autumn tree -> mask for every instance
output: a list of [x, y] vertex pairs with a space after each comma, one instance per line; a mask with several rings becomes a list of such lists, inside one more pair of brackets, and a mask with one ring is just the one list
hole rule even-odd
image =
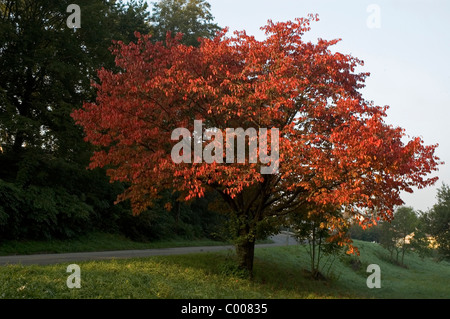
[[[199, 48], [180, 44], [179, 38], [168, 38], [163, 42], [153, 43], [149, 36], [137, 34], [137, 42], [128, 45], [118, 42], [113, 52], [120, 72], [104, 69], [99, 70], [99, 82], [94, 85], [98, 93], [96, 103], [85, 103], [82, 109], [73, 112], [74, 120], [85, 129], [86, 140], [97, 146], [89, 168], [106, 167], [111, 181], [124, 181], [130, 185], [117, 201], [130, 200], [136, 214], [150, 206], [163, 188], [180, 191], [180, 202], [203, 196], [207, 190], [216, 191], [227, 205], [229, 215], [236, 223], [236, 249], [240, 266], [252, 272], [256, 232], [260, 224], [272, 218], [281, 218], [309, 204], [339, 208], [348, 216], [345, 220], [339, 216], [331, 218], [328, 223], [334, 238], [344, 238], [341, 231], [349, 219], [358, 219], [364, 226], [380, 219], [391, 219], [394, 206], [403, 204], [399, 193], [433, 184], [437, 179], [426, 177], [438, 167], [439, 160], [434, 154], [436, 145], [426, 146], [420, 138], [406, 140], [404, 129], [385, 124], [386, 109], [364, 99], [359, 91], [363, 86], [368, 73], [357, 73], [356, 68], [364, 62], [349, 55], [332, 52], [330, 48], [340, 41], [318, 39], [317, 43], [303, 41], [302, 36], [319, 17], [311, 15], [294, 21], [274, 23], [270, 21], [262, 28], [267, 36], [261, 41], [243, 31], [229, 35], [226, 28], [213, 39], [202, 39]], [[270, 132], [279, 132], [279, 139], [274, 133], [257, 135], [260, 144], [264, 136], [272, 143], [257, 153], [259, 160], [255, 162], [246, 154], [245, 162], [227, 161], [226, 150], [231, 147], [232, 136], [227, 140], [227, 128], [259, 131], [265, 128]], [[188, 143], [181, 156], [192, 154], [188, 161], [172, 161], [172, 149], [182, 138], [171, 134], [180, 127]], [[199, 155], [214, 154], [214, 161], [201, 161]], [[280, 154], [268, 162], [260, 159], [276, 151]], [[269, 166], [278, 168], [267, 175], [261, 171]], [[255, 139], [245, 138], [248, 151]], [[278, 142], [278, 150], [272, 149], [274, 142]], [[198, 129], [198, 123], [202, 124], [203, 135]]]

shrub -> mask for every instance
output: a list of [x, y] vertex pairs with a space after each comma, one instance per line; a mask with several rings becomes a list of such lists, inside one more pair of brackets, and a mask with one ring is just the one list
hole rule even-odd
[[31, 186], [24, 188], [19, 187], [11, 183], [0, 180], [0, 195], [2, 199], [0, 203], [0, 219], [1, 237], [4, 239], [25, 239], [23, 238], [35, 239], [69, 238], [86, 231], [89, 227], [90, 223], [90, 217], [93, 211], [92, 207], [81, 200], [75, 195], [71, 195], [61, 188], [55, 188]]

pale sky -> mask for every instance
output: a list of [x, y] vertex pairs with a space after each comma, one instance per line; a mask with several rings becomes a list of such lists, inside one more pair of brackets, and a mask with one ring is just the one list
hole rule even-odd
[[221, 27], [229, 27], [230, 31], [244, 30], [262, 40], [265, 36], [259, 28], [266, 24], [267, 20], [280, 21], [293, 20], [297, 17], [306, 17], [308, 13], [318, 13], [321, 21], [311, 24], [311, 31], [305, 34], [305, 39], [314, 41], [318, 38], [329, 39], [342, 38], [341, 42], [333, 48], [337, 51], [346, 54], [350, 54], [364, 61], [365, 65], [359, 70], [371, 73], [362, 92], [365, 99], [374, 101], [375, 105], [389, 105], [387, 123], [405, 128], [408, 135], [422, 137], [426, 145], [440, 143], [436, 153], [446, 164], [440, 166], [440, 170], [431, 176], [438, 176], [439, 180], [435, 186], [401, 195], [406, 205], [411, 206], [417, 210], [428, 210], [436, 201], [436, 188], [445, 183], [450, 185], [450, 13], [450, 0], [389, 0], [384, 1], [342, 0], [209, 0], [215, 21]]

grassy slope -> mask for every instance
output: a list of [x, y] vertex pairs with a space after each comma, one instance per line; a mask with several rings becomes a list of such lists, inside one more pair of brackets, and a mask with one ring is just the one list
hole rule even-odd
[[[314, 293], [322, 292], [325, 296], [329, 294], [334, 297], [345, 296], [349, 294], [353, 297], [364, 298], [450, 298], [450, 263], [446, 262], [437, 263], [428, 258], [422, 259], [413, 253], [405, 256], [405, 268], [388, 262], [387, 252], [377, 244], [359, 241], [355, 241], [356, 245], [360, 250], [361, 267], [355, 271], [348, 261], [356, 258], [347, 256], [343, 260], [335, 259], [329, 275], [334, 280], [324, 283], [307, 280], [302, 283], [309, 285]], [[267, 262], [275, 257], [284, 260], [281, 264], [287, 272], [291, 272], [290, 278], [298, 277], [298, 268], [308, 268], [309, 263], [303, 247], [282, 247], [279, 252], [263, 250], [258, 253]], [[366, 284], [367, 277], [371, 274], [366, 272], [368, 264], [379, 264], [381, 271], [381, 288], [369, 289]], [[277, 254], [270, 259], [270, 254]], [[298, 253], [299, 249], [303, 253]]]
[[[0, 267], [0, 298], [283, 298], [450, 298], [450, 263], [436, 263], [429, 259], [422, 260], [413, 254], [405, 257], [406, 268], [396, 266], [385, 261], [383, 256], [387, 253], [378, 245], [364, 242], [356, 242], [361, 251], [360, 259], [363, 266], [360, 270], [353, 270], [348, 262], [335, 259], [330, 276], [334, 279], [326, 281], [315, 281], [310, 279], [303, 269], [308, 266], [308, 258], [303, 246], [295, 246], [264, 248], [258, 248], [256, 252], [254, 281], [244, 279], [236, 269], [234, 261], [234, 252], [228, 251], [178, 256], [164, 256], [123, 260], [80, 262], [82, 287], [78, 289], [68, 289], [66, 285], [67, 275], [66, 270], [67, 264], [44, 266], [12, 266]], [[366, 279], [369, 274], [365, 272], [366, 266], [372, 263], [378, 264], [381, 268], [381, 289], [369, 289], [366, 285]]]

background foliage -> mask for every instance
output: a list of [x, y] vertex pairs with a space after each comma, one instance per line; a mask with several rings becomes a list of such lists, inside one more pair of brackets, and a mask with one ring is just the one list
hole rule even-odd
[[[114, 205], [117, 195], [123, 191], [124, 186], [118, 183], [110, 184], [104, 170], [86, 170], [93, 148], [83, 141], [83, 135], [70, 116], [73, 109], [80, 108], [84, 101], [93, 101], [96, 95], [90, 83], [97, 80], [97, 70], [101, 68], [115, 68], [114, 58], [109, 51], [114, 39], [127, 43], [135, 40], [134, 32], [159, 34], [169, 31], [175, 32], [173, 25], [186, 25], [198, 20], [189, 31], [192, 37], [211, 35], [218, 27], [213, 23], [208, 4], [202, 1], [163, 1], [154, 9], [152, 20], [147, 3], [143, 0], [123, 1], [83, 0], [75, 2], [80, 6], [81, 28], [76, 30], [69, 29], [65, 24], [69, 14], [65, 10], [72, 1], [48, 0], [1, 0], [0, 5], [0, 222], [0, 239], [36, 239], [71, 238], [80, 234], [97, 230], [112, 232], [121, 232], [134, 239], [156, 239], [178, 236], [190, 238], [194, 237], [217, 236], [215, 226], [220, 217], [208, 210], [205, 201], [199, 201], [178, 207], [176, 211], [168, 212], [158, 205], [137, 217], [133, 216], [127, 203]], [[185, 7], [189, 15], [167, 15], [162, 10], [174, 11], [181, 2], [186, 2]]]

